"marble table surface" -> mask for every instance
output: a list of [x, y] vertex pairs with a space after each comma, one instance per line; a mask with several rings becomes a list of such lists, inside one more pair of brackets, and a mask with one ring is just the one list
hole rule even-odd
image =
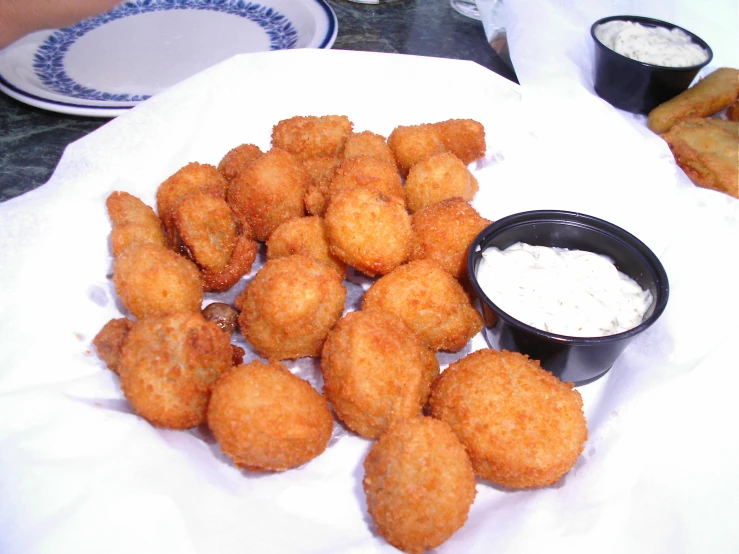
[[[488, 43], [481, 22], [459, 14], [450, 7], [448, 0], [403, 0], [393, 3], [377, 5], [353, 3], [347, 0], [327, 0], [335, 12], [338, 20], [338, 33], [333, 49], [398, 53], [471, 60], [515, 82], [515, 73], [496, 53]], [[60, 114], [31, 107], [0, 93], [0, 201], [4, 201], [43, 185], [52, 174], [66, 146], [105, 124], [109, 119]]]

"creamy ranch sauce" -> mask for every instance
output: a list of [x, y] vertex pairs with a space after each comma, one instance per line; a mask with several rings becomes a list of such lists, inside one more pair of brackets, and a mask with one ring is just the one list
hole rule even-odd
[[669, 30], [663, 27], [651, 27], [628, 21], [621, 21], [615, 20], [599, 25], [595, 30], [595, 37], [607, 47], [629, 58], [642, 62], [667, 67], [687, 67], [699, 64], [708, 59], [708, 53], [700, 46], [692, 42], [690, 36], [679, 29]]
[[641, 289], [635, 281], [617, 270], [608, 257], [585, 251], [551, 248], [517, 243], [502, 251], [496, 248], [484, 249], [476, 274], [479, 284], [489, 299], [511, 316], [533, 327], [553, 333], [570, 336], [593, 337], [613, 334], [625, 331], [638, 325], [652, 302], [652, 293]]

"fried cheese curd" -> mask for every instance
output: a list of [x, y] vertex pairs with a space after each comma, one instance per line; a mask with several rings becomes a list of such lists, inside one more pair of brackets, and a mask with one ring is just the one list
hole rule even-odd
[[113, 280], [118, 297], [129, 312], [138, 319], [181, 312], [199, 312], [203, 298], [203, 287], [197, 266], [192, 262], [163, 246], [145, 243], [132, 246], [123, 251], [114, 261]]
[[354, 187], [340, 192], [331, 198], [325, 216], [331, 252], [347, 264], [370, 276], [388, 273], [406, 260], [410, 252], [412, 233], [410, 218], [403, 201], [396, 197], [388, 196], [374, 189], [362, 187]]
[[263, 154], [262, 150], [257, 145], [246, 143], [235, 147], [228, 151], [220, 161], [217, 167], [219, 171], [229, 183], [235, 179], [242, 170]]
[[395, 157], [387, 142], [386, 138], [380, 135], [370, 131], [363, 131], [358, 133], [355, 132], [348, 136], [344, 147], [343, 156], [345, 160], [360, 157], [370, 157], [380, 159], [397, 167]]
[[420, 341], [398, 316], [380, 310], [351, 312], [343, 316], [329, 333], [322, 352], [321, 369], [324, 380], [324, 393], [340, 420], [350, 429], [367, 438], [377, 438], [394, 422], [404, 418], [419, 416], [427, 400], [431, 383], [439, 372], [439, 364], [434, 353]]
[[414, 233], [412, 247], [409, 260], [429, 259], [437, 263], [454, 277], [460, 279], [467, 278], [467, 259], [470, 246], [479, 233], [493, 222], [484, 218], [468, 203], [458, 197], [453, 197], [423, 208], [412, 215], [411, 222]]
[[267, 259], [273, 259], [295, 254], [303, 254], [329, 266], [336, 270], [342, 278], [346, 278], [347, 268], [346, 264], [330, 252], [326, 225], [324, 220], [316, 215], [288, 220], [282, 224], [272, 233], [266, 243], [266, 251]]
[[251, 228], [254, 239], [260, 242], [266, 241], [270, 234], [282, 223], [294, 217], [300, 217], [305, 214], [304, 199], [310, 180], [307, 173], [297, 158], [285, 150], [275, 147], [259, 157], [243, 169], [230, 185], [227, 201], [238, 218], [247, 221]]
[[93, 343], [98, 355], [112, 372], [119, 373], [121, 352], [122, 346], [134, 322], [124, 317], [112, 319], [105, 324], [93, 339]]
[[272, 146], [282, 149], [291, 153], [301, 160], [307, 158], [317, 156], [341, 156], [346, 141], [353, 129], [353, 124], [348, 117], [339, 115], [328, 115], [324, 116], [297, 116], [279, 121], [272, 129]]
[[161, 317], [151, 317], [134, 322], [122, 346], [120, 364], [121, 387], [125, 396], [137, 414], [156, 426], [177, 429], [187, 429], [203, 423], [212, 388], [219, 376], [232, 368], [232, 352], [229, 336], [199, 313], [191, 314], [179, 313]]
[[334, 172], [342, 162], [341, 156], [317, 156], [302, 160], [303, 167], [305, 168], [311, 180], [306, 191], [304, 202], [306, 210], [309, 214], [314, 215], [323, 216], [328, 203], [329, 195], [329, 184]]
[[460, 197], [466, 201], [471, 201], [479, 188], [477, 180], [462, 161], [449, 151], [425, 158], [414, 165], [410, 170], [406, 179], [405, 186], [408, 209], [412, 213], [433, 204], [452, 197]]
[[519, 353], [482, 348], [449, 365], [433, 385], [429, 403], [432, 416], [448, 423], [468, 451], [476, 475], [508, 488], [534, 488], [554, 484], [573, 467], [582, 451], [588, 434], [581, 395], [573, 387], [572, 383], [565, 383], [541, 368], [539, 362]]
[[475, 309], [461, 284], [437, 264], [428, 260], [417, 260], [402, 265], [373, 283], [364, 295], [362, 305], [363, 310], [379, 309], [392, 313], [400, 317], [419, 339], [435, 351], [442, 350], [455, 352], [461, 350], [473, 336], [481, 331], [483, 323], [480, 313]]
[[411, 554], [420, 554], [443, 543], [464, 525], [476, 495], [476, 481], [470, 461], [464, 447], [447, 424], [429, 417], [414, 417], [397, 422], [374, 444], [364, 461], [363, 489], [366, 495], [367, 507], [380, 535], [396, 548]]
[[333, 417], [327, 402], [309, 383], [291, 373], [284, 365], [276, 361], [266, 363], [256, 360], [248, 364], [238, 366], [222, 376], [215, 384], [207, 411], [207, 422], [223, 452], [231, 458], [236, 466], [253, 471], [282, 471], [303, 465], [325, 451], [333, 430]]
[[470, 119], [452, 119], [434, 124], [446, 149], [461, 159], [464, 164], [468, 164], [483, 157], [486, 151], [486, 144], [484, 127], [480, 122]]
[[109, 195], [106, 201], [106, 206], [113, 228], [111, 234], [111, 249], [114, 257], [133, 244], [148, 243], [166, 246], [166, 242], [161, 221], [152, 208], [136, 197], [126, 192], [116, 191]]
[[442, 153], [447, 151], [437, 127], [433, 124], [398, 126], [390, 133], [387, 142], [395, 157], [399, 170], [403, 176], [407, 176], [410, 168], [423, 159], [433, 155]]
[[356, 187], [372, 188], [386, 195], [398, 198], [405, 203], [405, 190], [399, 173], [395, 164], [376, 158], [365, 156], [345, 159], [335, 171], [329, 183], [329, 196], [333, 197], [341, 191]]
[[265, 358], [280, 360], [319, 356], [328, 332], [343, 313], [346, 293], [342, 278], [336, 270], [307, 256], [297, 254], [266, 261], [236, 300], [235, 305], [241, 312], [238, 319], [241, 331], [245, 339]]

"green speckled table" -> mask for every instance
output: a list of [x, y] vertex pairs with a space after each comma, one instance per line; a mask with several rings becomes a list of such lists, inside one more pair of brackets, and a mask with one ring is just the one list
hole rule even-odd
[[[379, 5], [358, 4], [343, 0], [327, 0], [335, 12], [338, 20], [338, 34], [333, 49], [398, 53], [471, 60], [511, 80], [516, 81], [515, 74], [497, 54], [487, 42], [481, 22], [460, 15], [450, 7], [448, 0], [402, 0], [395, 3]], [[0, 201], [5, 201], [40, 186], [48, 180], [67, 145], [105, 124], [107, 119], [65, 115], [33, 108], [0, 93]]]

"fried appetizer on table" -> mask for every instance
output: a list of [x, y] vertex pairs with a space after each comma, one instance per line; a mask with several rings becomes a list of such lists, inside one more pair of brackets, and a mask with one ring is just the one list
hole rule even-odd
[[468, 451], [476, 475], [508, 488], [531, 488], [554, 484], [573, 467], [581, 452], [588, 435], [582, 399], [571, 383], [565, 383], [540, 367], [539, 362], [519, 353], [484, 349], [476, 351], [449, 365], [434, 383], [429, 401], [432, 416], [448, 423]]
[[343, 153], [344, 160], [359, 157], [370, 157], [379, 159], [387, 162], [397, 167], [395, 157], [384, 136], [368, 131], [365, 131], [357, 133], [353, 133], [347, 138]]
[[218, 164], [217, 168], [229, 183], [235, 179], [242, 170], [263, 154], [260, 148], [253, 144], [242, 144], [228, 151]]
[[302, 165], [292, 154], [279, 148], [273, 148], [243, 169], [230, 185], [227, 201], [238, 218], [248, 221], [255, 239], [260, 242], [266, 241], [270, 234], [282, 223], [294, 217], [299, 217], [305, 215], [304, 198], [309, 182], [309, 177]]
[[452, 197], [460, 197], [466, 201], [471, 201], [478, 189], [478, 184], [477, 180], [462, 161], [452, 153], [446, 152], [431, 156], [420, 161], [411, 168], [408, 174], [405, 185], [408, 209], [413, 213], [425, 207]]
[[137, 413], [156, 426], [178, 429], [191, 428], [204, 422], [208, 402], [212, 388], [218, 377], [232, 367], [232, 352], [229, 336], [217, 327], [215, 323], [205, 320], [201, 314], [184, 314], [180, 313], [162, 317], [152, 317], [134, 322], [122, 346], [120, 365], [121, 387], [126, 398]]
[[93, 340], [93, 344], [95, 347], [99, 357], [104, 361], [107, 367], [115, 373], [119, 373], [121, 352], [122, 346], [134, 322], [125, 317], [112, 319], [106, 323]]
[[443, 543], [465, 524], [476, 494], [476, 480], [467, 454], [464, 447], [446, 423], [427, 417], [407, 418], [394, 424], [373, 446], [364, 462], [363, 488], [366, 496], [368, 511], [381, 535], [391, 544], [404, 552], [420, 554]]
[[329, 184], [329, 194], [331, 198], [341, 191], [356, 187], [372, 188], [388, 196], [399, 198], [405, 203], [405, 192], [400, 175], [395, 164], [374, 157], [357, 157], [344, 160], [334, 173]]
[[314, 156], [338, 156], [342, 154], [345, 143], [353, 128], [353, 124], [346, 116], [332, 115], [325, 116], [296, 116], [279, 122], [273, 127], [272, 136], [272, 146], [286, 150], [302, 160]]
[[321, 217], [315, 216], [296, 218], [286, 221], [272, 233], [266, 243], [268, 260], [295, 254], [302, 254], [312, 258], [333, 268], [341, 275], [342, 279], [346, 277], [347, 269], [346, 264], [330, 252], [327, 230], [325, 222]]
[[417, 260], [402, 265], [376, 281], [365, 294], [362, 305], [363, 310], [381, 309], [399, 316], [418, 337], [433, 350], [460, 351], [470, 339], [482, 329], [482, 316], [473, 306], [468, 295], [458, 281], [434, 262], [427, 260]]
[[429, 350], [397, 316], [380, 310], [351, 312], [342, 317], [330, 332], [324, 346], [321, 361], [321, 369], [325, 383], [324, 392], [339, 418], [349, 428], [367, 438], [376, 438], [388, 429], [391, 424], [401, 419], [419, 416], [428, 398], [430, 384], [439, 372], [439, 365], [434, 353]]
[[394, 129], [389, 136], [387, 142], [395, 157], [399, 169], [402, 175], [406, 176], [412, 166], [427, 157], [447, 151], [437, 127], [433, 124], [420, 124], [422, 125], [399, 126]]
[[412, 237], [411, 222], [403, 201], [396, 197], [388, 196], [374, 189], [361, 187], [357, 187], [343, 191], [332, 197], [327, 209], [325, 219], [331, 252], [347, 264], [370, 276], [387, 273], [405, 261], [409, 255]]
[[466, 165], [485, 156], [486, 146], [484, 126], [477, 121], [470, 119], [451, 119], [446, 121], [440, 122], [435, 124], [443, 143], [447, 150], [455, 155]]
[[148, 243], [166, 246], [166, 242], [161, 221], [152, 208], [136, 197], [126, 192], [117, 191], [110, 194], [106, 200], [106, 206], [113, 228], [111, 234], [111, 245], [113, 257], [118, 255], [131, 244]]
[[676, 96], [653, 109], [648, 116], [648, 126], [654, 133], [661, 134], [667, 132], [673, 125], [688, 118], [710, 116], [718, 112], [736, 102], [739, 95], [739, 70], [731, 68], [720, 68], [699, 81], [694, 85]]
[[124, 306], [138, 319], [181, 312], [200, 312], [203, 295], [203, 289], [197, 265], [163, 246], [151, 244], [139, 244], [125, 250], [114, 260], [113, 280], [117, 294]]
[[280, 360], [319, 356], [329, 330], [342, 315], [346, 294], [342, 279], [336, 270], [307, 256], [297, 254], [267, 261], [236, 300], [236, 306], [241, 312], [238, 320], [243, 336], [263, 357]]
[[693, 118], [682, 121], [661, 136], [668, 143], [677, 163], [696, 185], [728, 194], [739, 199], [739, 122], [714, 119]]
[[412, 215], [411, 222], [414, 233], [413, 244], [409, 260], [428, 259], [434, 261], [456, 278], [461, 279], [467, 277], [467, 257], [470, 245], [481, 231], [492, 222], [484, 218], [468, 203], [459, 197], [453, 197], [423, 208]]
[[330, 195], [329, 190], [329, 184], [334, 172], [342, 162], [342, 158], [338, 156], [318, 156], [316, 157], [307, 158], [302, 161], [303, 165], [310, 177], [311, 181], [308, 186], [304, 200], [305, 207], [307, 212], [312, 215], [324, 216]]
[[207, 422], [223, 452], [231, 458], [237, 467], [255, 471], [282, 471], [300, 466], [320, 455], [326, 448], [333, 431], [333, 418], [326, 400], [307, 382], [294, 375], [281, 363], [274, 361], [267, 363], [256, 361], [234, 368], [219, 379], [213, 390], [207, 412]]

